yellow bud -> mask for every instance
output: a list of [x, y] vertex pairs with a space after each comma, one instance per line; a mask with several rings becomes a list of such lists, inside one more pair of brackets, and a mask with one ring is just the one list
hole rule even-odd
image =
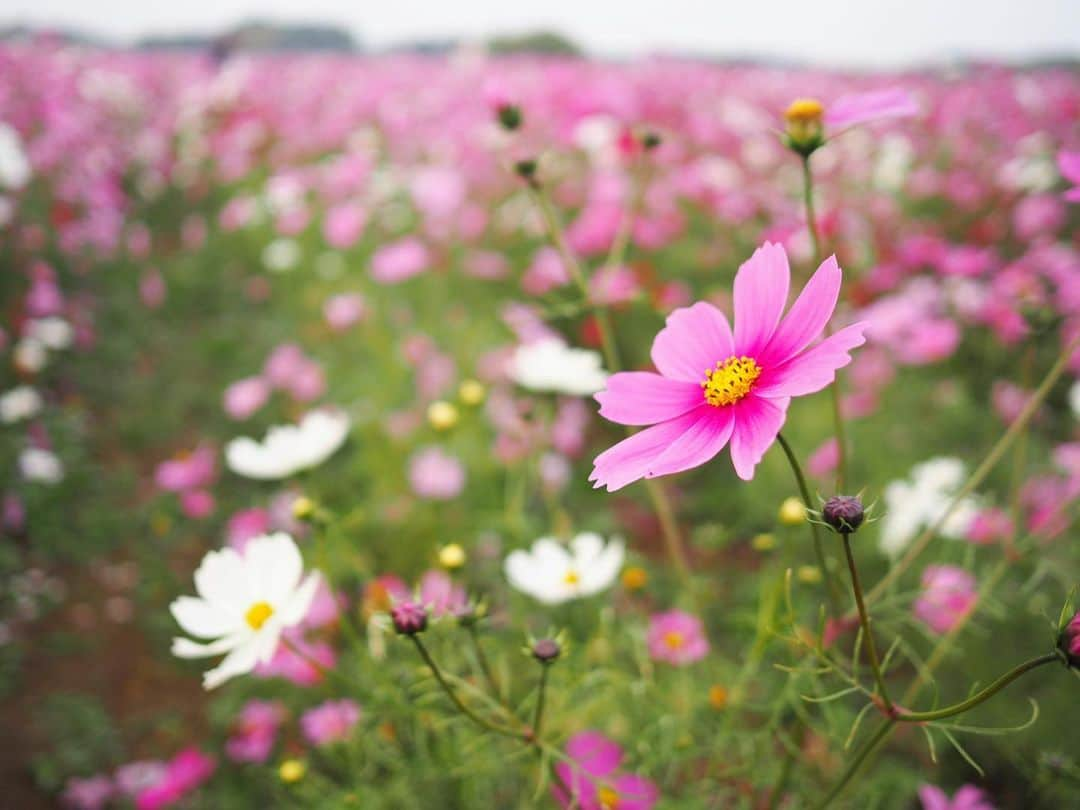
[[796, 574], [799, 581], [805, 584], [816, 584], [822, 582], [822, 572], [816, 565], [806, 565], [798, 567]]
[[644, 568], [637, 566], [632, 566], [625, 569], [622, 575], [621, 579], [623, 587], [630, 591], [643, 589], [648, 584], [648, 573]]
[[303, 761], [296, 759], [287, 759], [282, 762], [279, 768], [279, 778], [286, 783], [295, 783], [302, 779], [306, 773], [306, 766]]
[[786, 132], [788, 145], [798, 153], [807, 156], [823, 144], [825, 139], [823, 122], [824, 106], [817, 99], [803, 98], [792, 102], [784, 113], [787, 124]]
[[292, 502], [292, 513], [295, 519], [303, 521], [310, 519], [314, 514], [316, 506], [313, 500], [306, 496], [299, 496]]
[[444, 568], [452, 570], [460, 568], [465, 564], [467, 557], [466, 553], [462, 546], [456, 543], [452, 543], [442, 547], [439, 551], [438, 556], [439, 564]]
[[789, 497], [783, 501], [779, 510], [778, 517], [781, 523], [785, 525], [794, 526], [803, 523], [806, 519], [806, 509], [802, 501], [795, 497]]
[[459, 385], [458, 394], [462, 403], [468, 406], [475, 406], [480, 404], [484, 399], [486, 394], [486, 390], [482, 383], [474, 379], [466, 379]]
[[774, 535], [767, 533], [762, 533], [754, 536], [751, 542], [754, 549], [761, 552], [769, 551], [775, 548], [776, 542]]
[[714, 684], [709, 688], [708, 695], [709, 702], [711, 707], [716, 710], [722, 710], [727, 706], [729, 695], [727, 688], [720, 684]]
[[448, 430], [454, 427], [457, 423], [459, 419], [459, 413], [457, 407], [449, 402], [440, 400], [432, 403], [427, 410], [427, 418], [431, 426], [435, 429], [441, 431]]

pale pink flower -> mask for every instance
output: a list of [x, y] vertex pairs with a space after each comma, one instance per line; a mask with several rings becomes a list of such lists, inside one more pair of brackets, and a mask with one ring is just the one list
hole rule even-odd
[[324, 318], [332, 330], [340, 332], [348, 329], [360, 321], [366, 313], [366, 304], [362, 295], [356, 293], [333, 295], [325, 301], [323, 308]]
[[343, 741], [348, 739], [361, 714], [361, 708], [355, 701], [348, 699], [327, 701], [305, 712], [301, 717], [300, 723], [305, 738], [313, 745], [320, 746]]
[[226, 543], [241, 553], [249, 540], [266, 533], [270, 530], [270, 520], [267, 511], [261, 508], [251, 508], [236, 512], [229, 519], [226, 528]]
[[601, 306], [612, 306], [633, 300], [640, 293], [640, 286], [634, 273], [629, 267], [621, 266], [606, 266], [597, 270], [589, 280], [589, 298], [592, 303]]
[[827, 107], [824, 118], [826, 124], [833, 129], [841, 128], [878, 120], [911, 117], [918, 114], [919, 108], [912, 96], [903, 88], [892, 88], [883, 90], [847, 95], [836, 100]]
[[115, 787], [112, 780], [103, 773], [89, 778], [71, 778], [67, 781], [62, 798], [64, 806], [78, 810], [102, 810], [109, 804], [115, 792]]
[[155, 481], [160, 489], [172, 492], [181, 492], [201, 488], [211, 484], [216, 478], [216, 451], [212, 446], [203, 444], [190, 453], [181, 454], [158, 465], [155, 474]]
[[568, 284], [572, 280], [556, 248], [545, 246], [537, 251], [522, 277], [521, 285], [524, 290], [531, 295], [542, 295], [558, 287]]
[[1057, 156], [1058, 167], [1062, 175], [1074, 187], [1065, 192], [1064, 197], [1068, 202], [1080, 202], [1080, 151], [1071, 151], [1061, 150]]
[[464, 589], [454, 584], [453, 580], [446, 572], [438, 570], [429, 570], [422, 575], [418, 588], [418, 600], [435, 615], [449, 614], [465, 606], [467, 602], [467, 597]]
[[303, 351], [296, 343], [285, 343], [278, 346], [271, 352], [264, 366], [265, 379], [275, 388], [287, 388], [295, 375], [299, 373], [308, 361]]
[[1002, 509], [994, 507], [978, 510], [966, 531], [966, 539], [975, 544], [983, 545], [1006, 540], [1013, 535], [1014, 527], [1014, 522], [1009, 513]]
[[141, 301], [146, 308], [152, 310], [159, 309], [164, 303], [167, 296], [167, 287], [163, 275], [156, 269], [151, 268], [144, 272], [140, 278], [139, 285], [139, 296]]
[[831, 437], [821, 444], [807, 459], [807, 470], [810, 475], [819, 478], [824, 478], [835, 470], [839, 461], [839, 445], [835, 437]]
[[977, 598], [975, 577], [959, 567], [945, 565], [927, 567], [922, 574], [922, 592], [914, 603], [914, 615], [926, 624], [934, 633], [945, 634], [968, 615], [974, 606]]
[[167, 763], [165, 773], [157, 783], [141, 792], [136, 799], [136, 810], [156, 810], [174, 804], [195, 790], [211, 777], [216, 767], [216, 761], [196, 748], [192, 747], [183, 750]]
[[421, 497], [436, 500], [449, 500], [458, 496], [464, 488], [466, 477], [465, 468], [457, 458], [446, 453], [440, 447], [428, 447], [417, 452], [410, 460], [408, 473], [410, 484], [414, 493]]
[[371, 277], [381, 283], [396, 283], [406, 280], [427, 270], [431, 261], [428, 250], [422, 241], [414, 237], [406, 237], [397, 241], [381, 246], [371, 258]]
[[833, 381], [837, 370], [850, 362], [850, 351], [864, 342], [864, 322], [849, 326], [811, 347], [833, 313], [841, 283], [841, 270], [832, 256], [823, 262], [783, 319], [790, 278], [787, 256], [781, 246], [765, 243], [738, 271], [734, 287], [735, 334], [721, 311], [705, 301], [673, 312], [652, 345], [652, 360], [661, 373], [627, 372], [611, 375], [605, 390], [596, 395], [602, 417], [626, 425], [654, 425], [619, 443], [597, 457], [590, 480], [613, 491], [639, 479], [680, 472], [708, 462], [730, 442], [732, 462], [739, 477], [747, 481], [783, 425], [791, 398], [820, 391]]
[[261, 377], [249, 377], [231, 384], [225, 391], [223, 399], [223, 406], [227, 415], [234, 420], [245, 420], [263, 407], [269, 399], [270, 393], [270, 388], [266, 380]]
[[330, 246], [339, 249], [345, 249], [350, 247], [359, 239], [367, 220], [367, 215], [363, 208], [357, 204], [347, 202], [336, 205], [327, 211], [325, 217], [323, 225], [323, 234], [326, 241]]
[[181, 508], [184, 515], [192, 519], [203, 519], [212, 514], [215, 507], [215, 500], [211, 492], [204, 489], [193, 489], [184, 491], [179, 496]]
[[289, 633], [290, 643], [279, 645], [272, 659], [266, 663], [259, 663], [254, 670], [254, 675], [265, 678], [280, 677], [300, 686], [310, 686], [320, 683], [323, 679], [323, 671], [333, 669], [336, 664], [336, 655], [333, 648], [324, 641], [309, 641], [294, 633]]
[[276, 739], [278, 729], [288, 714], [281, 703], [258, 700], [250, 700], [242, 708], [233, 725], [233, 731], [225, 745], [226, 754], [234, 761], [262, 763], [268, 759]]
[[708, 654], [710, 647], [702, 622], [698, 617], [679, 610], [670, 611], [651, 615], [647, 635], [647, 643], [650, 656], [655, 660], [667, 662], [677, 666], [683, 666], [700, 660]]

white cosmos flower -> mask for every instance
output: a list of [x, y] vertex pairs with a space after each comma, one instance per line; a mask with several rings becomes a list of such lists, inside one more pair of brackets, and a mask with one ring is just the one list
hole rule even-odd
[[[889, 483], [884, 490], [885, 515], [881, 522], [880, 548], [890, 557], [898, 556], [922, 530], [938, 521], [948, 510], [955, 494], [963, 484], [967, 470], [961, 460], [950, 457], [938, 457], [916, 465], [912, 470], [910, 480], [897, 480]], [[962, 539], [979, 511], [979, 499], [970, 496], [961, 500], [941, 527], [939, 533], [948, 539]]]
[[267, 270], [277, 273], [282, 273], [292, 270], [299, 264], [301, 257], [301, 250], [299, 245], [294, 239], [280, 238], [272, 241], [266, 245], [262, 253], [262, 261]]
[[600, 353], [588, 350], [571, 348], [558, 338], [547, 338], [519, 346], [513, 355], [510, 373], [511, 378], [520, 385], [531, 390], [581, 396], [591, 395], [604, 388], [608, 375], [603, 369]]
[[319, 465], [341, 447], [347, 437], [350, 425], [348, 416], [341, 411], [323, 409], [310, 412], [296, 425], [274, 426], [268, 432], [262, 442], [246, 437], [237, 438], [229, 442], [225, 449], [226, 463], [232, 471], [245, 477], [262, 480], [275, 480], [285, 478], [299, 471]]
[[16, 130], [8, 124], [0, 122], [0, 187], [11, 189], [19, 189], [26, 185], [32, 175], [32, 168], [23, 148], [20, 136]]
[[53, 316], [30, 321], [25, 333], [29, 338], [39, 341], [50, 350], [62, 350], [70, 348], [74, 339], [74, 330], [70, 323], [61, 317]]
[[37, 390], [27, 385], [20, 385], [0, 395], [0, 422], [9, 424], [31, 418], [39, 413], [42, 407], [42, 399]]
[[64, 478], [64, 467], [60, 459], [53, 452], [37, 447], [28, 447], [21, 452], [18, 459], [19, 469], [25, 480], [48, 484], [57, 484]]
[[13, 349], [13, 358], [16, 366], [27, 373], [37, 373], [44, 368], [48, 360], [48, 354], [47, 347], [38, 339], [27, 336], [18, 340]]
[[299, 624], [306, 616], [320, 581], [319, 572], [312, 572], [303, 579], [303, 561], [295, 542], [288, 534], [282, 532], [252, 538], [241, 553], [231, 548], [208, 552], [193, 576], [198, 597], [181, 596], [169, 606], [173, 617], [186, 633], [209, 642], [203, 644], [184, 637], [173, 638], [172, 653], [180, 658], [199, 658], [225, 654], [219, 666], [204, 673], [203, 684], [206, 689], [213, 689], [233, 677], [251, 672], [257, 664], [267, 662], [273, 657], [283, 630]]
[[558, 604], [577, 598], [590, 596], [609, 588], [618, 576], [624, 560], [624, 545], [620, 539], [613, 538], [606, 544], [597, 533], [581, 533], [576, 536], [567, 547], [553, 538], [545, 537], [537, 539], [530, 550], [517, 550], [508, 555], [504, 564], [505, 574], [511, 586], [545, 604]]

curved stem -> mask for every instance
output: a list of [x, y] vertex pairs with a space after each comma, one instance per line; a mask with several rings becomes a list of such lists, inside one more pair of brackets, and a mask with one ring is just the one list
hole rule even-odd
[[849, 532], [842, 532], [842, 539], [851, 579], [853, 591], [866, 644], [867, 653], [880, 697], [887, 713], [891, 715], [894, 709], [888, 695], [874, 638], [865, 606], [859, 576], [850, 545], [850, 536]]
[[[823, 542], [818, 524], [808, 518], [807, 522], [810, 530], [815, 553], [825, 581], [828, 598], [834, 615], [839, 614], [836, 590], [825, 555]], [[805, 507], [809, 512], [813, 507], [809, 489], [800, 465], [791, 447], [782, 433], [777, 433], [777, 439], [783, 450], [795, 477]]]
[[896, 721], [911, 722], [926, 722], [948, 718], [965, 712], [989, 699], [1027, 672], [1047, 664], [1062, 661], [1062, 655], [1056, 651], [1029, 660], [1013, 668], [985, 688], [966, 700], [945, 708], [924, 712], [900, 712], [895, 715]]
[[869, 755], [882, 743], [895, 726], [895, 720], [887, 717], [851, 761], [840, 779], [821, 802], [816, 806], [816, 810], [824, 810], [841, 794]]
[[475, 713], [467, 706], [463, 702], [445, 679], [441, 671], [420, 639], [418, 635], [414, 634], [410, 636], [423, 660], [431, 670], [435, 678], [457, 709], [476, 724], [487, 730], [517, 739], [523, 739], [523, 735], [518, 732], [495, 724], [481, 717]]

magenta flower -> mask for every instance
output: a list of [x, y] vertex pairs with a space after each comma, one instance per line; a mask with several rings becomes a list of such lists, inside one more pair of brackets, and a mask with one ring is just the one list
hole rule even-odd
[[71, 778], [67, 781], [62, 798], [64, 806], [78, 810], [103, 810], [109, 803], [114, 796], [115, 790], [113, 782], [107, 775], [100, 774], [89, 778]]
[[934, 632], [940, 634], [946, 633], [967, 616], [973, 608], [977, 599], [975, 579], [970, 573], [954, 566], [928, 566], [924, 571], [922, 577], [922, 592], [915, 602], [914, 607], [915, 616], [925, 623]]
[[233, 383], [225, 390], [223, 401], [224, 410], [229, 417], [239, 421], [247, 419], [264, 406], [270, 395], [270, 385], [261, 377], [249, 377]]
[[873, 121], [897, 118], [911, 117], [918, 114], [919, 108], [912, 96], [903, 88], [893, 88], [843, 96], [827, 106], [824, 118], [827, 125], [833, 129], [852, 126]]
[[653, 425], [598, 455], [589, 479], [613, 492], [639, 479], [681, 472], [708, 462], [730, 442], [733, 465], [738, 476], [747, 481], [783, 425], [791, 398], [819, 391], [834, 381], [836, 370], [850, 363], [850, 350], [863, 344], [866, 323], [853, 324], [811, 347], [834, 312], [842, 275], [834, 256], [823, 262], [782, 320], [791, 275], [784, 247], [766, 242], [739, 270], [734, 281], [735, 333], [721, 311], [705, 301], [674, 311], [654, 340], [651, 357], [659, 372], [625, 372], [609, 377], [606, 389], [596, 395], [602, 417], [624, 425]]
[[313, 745], [320, 746], [348, 739], [352, 729], [359, 720], [361, 712], [359, 704], [349, 699], [327, 701], [305, 712], [300, 721], [304, 736]]
[[925, 784], [920, 787], [918, 791], [923, 810], [995, 810], [983, 791], [971, 785], [964, 785], [956, 792], [951, 800], [943, 790], [933, 785]]
[[578, 733], [569, 739], [565, 751], [573, 763], [561, 762], [554, 767], [559, 778], [553, 788], [554, 796], [563, 809], [573, 807], [581, 810], [650, 810], [659, 799], [659, 790], [653, 782], [640, 775], [628, 773], [618, 773], [623, 757], [623, 752], [620, 746], [599, 732], [590, 730]]
[[650, 656], [655, 660], [662, 661], [678, 666], [684, 666], [697, 661], [706, 656], [710, 648], [701, 619], [678, 609], [651, 615], [647, 638], [647, 644]]
[[136, 799], [136, 810], [155, 810], [175, 804], [210, 778], [216, 767], [216, 761], [196, 748], [192, 747], [179, 752], [167, 765], [164, 775], [157, 783], [141, 792]]
[[160, 489], [172, 492], [181, 492], [204, 487], [212, 483], [216, 477], [216, 451], [212, 446], [203, 444], [190, 453], [183, 453], [174, 458], [159, 464], [155, 472], [155, 482]]
[[1069, 151], [1061, 150], [1057, 157], [1058, 166], [1062, 175], [1074, 187], [1065, 192], [1064, 197], [1068, 202], [1080, 202], [1080, 151]]
[[333, 648], [327, 643], [322, 641], [310, 641], [295, 635], [290, 635], [290, 645], [280, 645], [269, 662], [257, 664], [254, 674], [259, 677], [281, 677], [299, 686], [312, 686], [323, 681], [323, 671], [333, 669], [336, 664], [336, 655]]
[[286, 711], [280, 703], [257, 700], [252, 700], [247, 702], [241, 710], [235, 722], [232, 734], [226, 742], [225, 749], [230, 759], [237, 762], [252, 762], [261, 763], [267, 760], [273, 748], [279, 727], [286, 717]]
[[415, 237], [406, 237], [400, 240], [385, 245], [376, 250], [371, 260], [371, 276], [377, 282], [389, 284], [401, 282], [425, 271], [430, 266], [430, 257], [425, 244]]

